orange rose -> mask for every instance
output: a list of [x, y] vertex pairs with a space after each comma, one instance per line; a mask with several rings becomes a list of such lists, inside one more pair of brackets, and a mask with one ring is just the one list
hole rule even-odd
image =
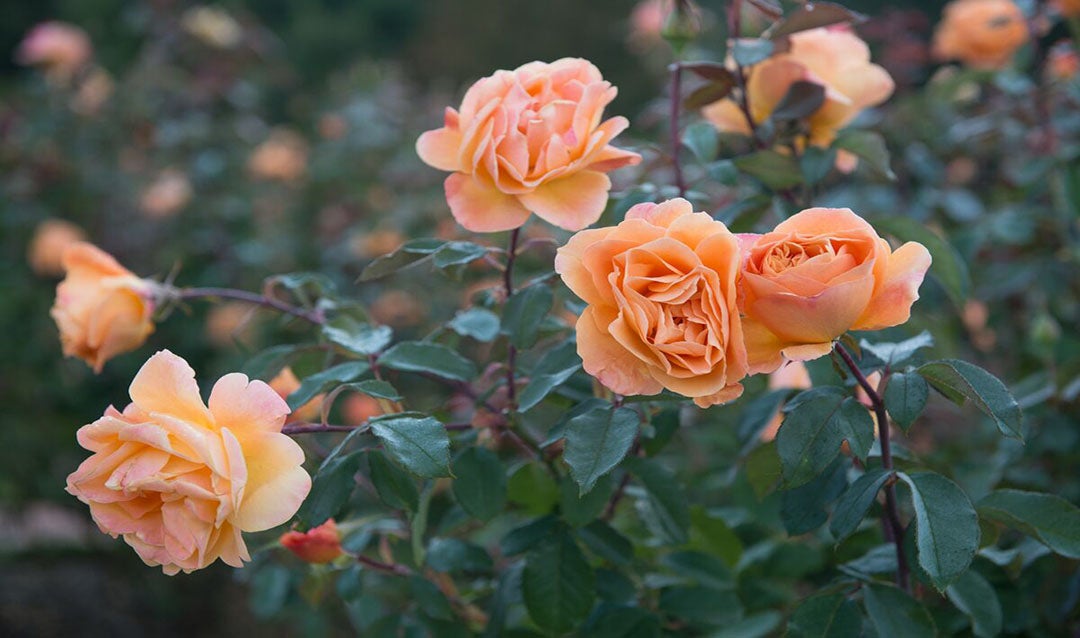
[[832, 342], [849, 330], [877, 330], [907, 322], [912, 304], [918, 299], [918, 289], [932, 260], [923, 245], [909, 241], [894, 252], [867, 222], [848, 209], [811, 208], [794, 215], [768, 234], [740, 236], [746, 255], [743, 267], [741, 308], [751, 373], [770, 372], [781, 366], [784, 360], [807, 361], [827, 354], [834, 347]]
[[91, 244], [81, 242], [72, 245], [64, 252], [63, 263], [67, 276], [57, 287], [57, 296], [50, 313], [59, 328], [64, 355], [82, 358], [99, 373], [107, 359], [139, 347], [153, 331], [154, 284], [139, 278], [119, 264], [114, 258]]
[[934, 35], [933, 50], [935, 57], [942, 60], [957, 59], [974, 68], [992, 70], [1005, 67], [1014, 54], [1029, 38], [1029, 31], [1022, 10], [1010, 0], [955, 0], [945, 7], [943, 18]]
[[266, 384], [235, 372], [222, 377], [214, 386], [207, 406], [202, 402], [194, 372], [183, 359], [164, 349], [149, 359], [130, 385], [131, 404], [121, 412], [110, 406], [102, 418], [78, 430], [79, 445], [93, 452], [67, 480], [67, 491], [89, 506], [94, 520], [104, 533], [122, 537], [149, 566], [160, 565], [168, 575], [204, 568], [219, 558], [236, 568], [250, 558], [241, 532], [263, 531], [291, 519], [310, 490], [311, 479], [301, 466], [305, 457], [298, 443], [280, 432], [289, 408]]
[[44, 68], [51, 79], [63, 82], [70, 80], [89, 60], [93, 54], [90, 40], [85, 31], [72, 24], [56, 21], [47, 21], [39, 24], [29, 31], [18, 47], [15, 56], [17, 63], [27, 66], [39, 66]]
[[[746, 92], [755, 125], [766, 121], [794, 82], [801, 81], [811, 82], [825, 87], [825, 101], [807, 120], [810, 144], [827, 148], [833, 141], [837, 133], [865, 109], [879, 104], [891, 97], [895, 84], [884, 68], [870, 62], [870, 52], [865, 42], [848, 30], [837, 28], [815, 28], [790, 35], [790, 48], [787, 52], [775, 55], [750, 68], [748, 72]], [[750, 127], [743, 112], [732, 98], [727, 98], [704, 107], [702, 114], [721, 131], [750, 134]]]
[[66, 221], [57, 219], [49, 219], [39, 223], [30, 242], [27, 258], [31, 268], [36, 274], [50, 277], [64, 274], [63, 255], [67, 248], [74, 244], [85, 241], [85, 233], [76, 225]]
[[581, 231], [556, 253], [555, 268], [572, 291], [589, 304], [577, 322], [577, 347], [586, 371], [614, 392], [627, 395], [654, 394], [665, 388], [693, 399], [701, 407], [729, 401], [743, 393], [740, 381], [748, 371], [736, 296], [740, 257], [737, 238], [723, 225], [705, 213], [694, 213], [690, 202], [675, 198], [660, 204], [645, 203], [634, 206], [618, 226]]
[[305, 532], [291, 531], [282, 535], [279, 540], [280, 544], [305, 562], [317, 564], [330, 562], [344, 554], [340, 545], [341, 535], [333, 519], [328, 519], [326, 522]]
[[454, 172], [445, 182], [445, 192], [453, 217], [466, 229], [476, 232], [505, 231], [523, 226], [531, 212], [555, 225], [575, 232], [595, 222], [603, 212], [611, 184], [605, 172], [641, 161], [638, 154], [614, 148], [607, 143], [628, 126], [627, 118], [615, 117], [601, 123], [603, 109], [615, 98], [617, 90], [603, 79], [598, 69], [586, 60], [566, 58], [551, 63], [533, 62], [511, 71], [501, 70], [476, 82], [466, 93], [459, 112], [447, 107], [444, 127], [422, 134], [415, 145], [421, 160], [435, 168]]

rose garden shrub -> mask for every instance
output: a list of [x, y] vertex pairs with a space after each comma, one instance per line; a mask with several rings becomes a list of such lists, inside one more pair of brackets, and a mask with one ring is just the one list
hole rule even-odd
[[[64, 266], [53, 311], [64, 350], [100, 372], [161, 347], [131, 378], [130, 404], [78, 429], [78, 443], [91, 453], [66, 480], [100, 528], [170, 575], [223, 562], [239, 568], [258, 616], [288, 619], [318, 634], [344, 618], [361, 635], [816, 636], [1059, 635], [1077, 631], [1080, 484], [1075, 477], [1080, 360], [1076, 341], [1080, 126], [1077, 72], [1046, 53], [1078, 18], [1069, 3], [1027, 8], [998, 0], [956, 0], [915, 64], [941, 63], [921, 87], [898, 87], [855, 30], [865, 17], [834, 3], [730, 2], [713, 13], [679, 0], [635, 13], [635, 44], [670, 42], [667, 93], [648, 114], [664, 113], [659, 136], [608, 110], [617, 91], [588, 60], [567, 58], [492, 72], [466, 90], [458, 106], [392, 140], [449, 177], [430, 199], [409, 190], [437, 179], [411, 158], [403, 171], [379, 169], [381, 148], [371, 141], [354, 173], [367, 184], [362, 221], [320, 200], [337, 200], [353, 176], [336, 159], [353, 126], [378, 139], [380, 116], [401, 124], [375, 100], [358, 120], [326, 114], [314, 148], [294, 131], [259, 129], [261, 145], [217, 170], [250, 178], [253, 229], [238, 265], [267, 277], [261, 287], [237, 288], [207, 250], [199, 267], [143, 279], [123, 229], [91, 236], [131, 255], [119, 262], [70, 229], [41, 231], [31, 263]], [[266, 324], [258, 349], [216, 382], [206, 403], [182, 354], [208, 338], [172, 328], [203, 301], [240, 303], [247, 313], [221, 323], [238, 342], [255, 317]], [[59, 109], [110, 108], [84, 96], [95, 62], [65, 26], [54, 54], [24, 55], [25, 63], [44, 66]], [[147, 219], [187, 215], [203, 195], [182, 187], [187, 173], [157, 171]], [[286, 233], [282, 207], [295, 200], [321, 207], [316, 232]], [[317, 245], [319, 271], [277, 272], [275, 261]], [[49, 50], [35, 31], [24, 50]], [[228, 242], [233, 213], [216, 222]]]

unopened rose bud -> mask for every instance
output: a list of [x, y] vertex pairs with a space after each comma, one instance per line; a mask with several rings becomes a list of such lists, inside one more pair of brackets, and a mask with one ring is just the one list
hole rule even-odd
[[316, 564], [329, 563], [344, 553], [340, 545], [341, 535], [333, 519], [329, 519], [322, 524], [305, 532], [291, 531], [283, 534], [280, 539], [280, 544], [305, 562]]

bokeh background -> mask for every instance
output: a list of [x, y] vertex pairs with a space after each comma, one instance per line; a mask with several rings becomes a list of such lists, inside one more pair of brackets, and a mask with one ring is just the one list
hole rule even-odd
[[[631, 0], [453, 0], [272, 0], [202, 4], [161, 0], [6, 1], [0, 13], [0, 335], [0, 628], [6, 636], [169, 636], [349, 632], [339, 610], [270, 623], [274, 600], [287, 595], [271, 580], [250, 590], [241, 573], [220, 565], [193, 575], [169, 578], [143, 566], [131, 551], [94, 530], [84, 507], [63, 492], [64, 477], [84, 458], [73, 433], [111, 403], [124, 404], [127, 384], [146, 357], [120, 356], [96, 376], [82, 362], [62, 359], [55, 327], [47, 317], [58, 276], [33, 260], [43, 220], [65, 220], [141, 276], [175, 277], [178, 284], [260, 289], [269, 275], [302, 270], [323, 271], [401, 335], [422, 335], [431, 317], [445, 319], [462, 301], [462, 291], [421, 276], [359, 287], [353, 282], [365, 263], [410, 237], [459, 235], [442, 200], [441, 174], [419, 163], [412, 146], [419, 133], [440, 124], [442, 107], [458, 103], [464, 87], [480, 76], [536, 59], [578, 56], [592, 60], [621, 91], [608, 112], [631, 117], [626, 144], [657, 156], [670, 50], [655, 34], [634, 32]], [[1039, 122], [1004, 81], [994, 104], [959, 94], [960, 84], [925, 89], [939, 67], [928, 59], [927, 44], [942, 2], [860, 1], [853, 7], [874, 17], [859, 29], [897, 81], [899, 91], [881, 118], [900, 180], [897, 185], [831, 183], [819, 201], [847, 204], [868, 215], [903, 214], [947, 230], [972, 275], [972, 305], [951, 301], [941, 287], [927, 283], [920, 320], [937, 335], [941, 353], [971, 358], [1008, 380], [1033, 407], [1054, 400], [1053, 417], [1024, 453], [1040, 459], [1024, 480], [1076, 500], [1080, 487], [1057, 478], [1076, 460], [1075, 397], [1077, 304], [1076, 256], [1055, 216], [1074, 214], [1077, 175], [1039, 164], [1040, 150], [1030, 139]], [[168, 347], [188, 358], [205, 381], [237, 368], [266, 344], [303, 339], [294, 328], [238, 305], [194, 303], [160, 325], [144, 351]], [[29, 29], [44, 20], [64, 20], [85, 29], [93, 46], [93, 65], [63, 82], [18, 63], [15, 52]], [[722, 38], [722, 2], [702, 2], [706, 27], [695, 53], [705, 56]], [[1080, 128], [1074, 116], [1060, 119], [1063, 140]], [[970, 445], [945, 432], [942, 447]], [[1009, 457], [989, 464], [1004, 474]]]

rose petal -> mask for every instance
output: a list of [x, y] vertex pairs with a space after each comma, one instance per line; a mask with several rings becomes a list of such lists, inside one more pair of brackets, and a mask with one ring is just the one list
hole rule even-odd
[[593, 307], [587, 307], [577, 322], [577, 350], [582, 359], [584, 369], [612, 391], [623, 395], [652, 395], [661, 391], [664, 387], [647, 372], [646, 365], [614, 340], [600, 321]]
[[281, 434], [267, 434], [245, 442], [244, 453], [247, 463], [247, 481], [244, 497], [238, 513], [237, 523], [244, 532], [261, 531], [282, 524], [294, 515], [311, 489], [311, 478], [301, 466], [305, 456], [299, 445], [288, 436]]
[[606, 206], [611, 183], [606, 174], [593, 171], [583, 171], [543, 184], [531, 193], [519, 195], [520, 203], [541, 218], [561, 228], [572, 231], [580, 230], [597, 221]]
[[416, 150], [422, 161], [436, 169], [448, 171], [456, 171], [461, 168], [460, 157], [460, 152], [462, 141], [462, 136], [460, 131], [444, 127], [423, 133], [416, 142]]
[[446, 197], [455, 220], [468, 230], [475, 232], [499, 232], [518, 228], [526, 222], [529, 216], [529, 210], [514, 196], [505, 194], [469, 175], [456, 173], [447, 178], [444, 183]]
[[202, 401], [195, 378], [195, 373], [185, 360], [167, 350], [162, 350], [151, 357], [142, 367], [131, 384], [129, 393], [134, 403], [147, 412], [171, 415], [179, 419], [210, 427], [214, 419]]
[[912, 304], [919, 298], [918, 290], [931, 263], [931, 257], [927, 249], [919, 243], [910, 242], [903, 245], [889, 256], [884, 283], [870, 301], [868, 306], [852, 328], [859, 330], [876, 330], [905, 323], [910, 317]]

